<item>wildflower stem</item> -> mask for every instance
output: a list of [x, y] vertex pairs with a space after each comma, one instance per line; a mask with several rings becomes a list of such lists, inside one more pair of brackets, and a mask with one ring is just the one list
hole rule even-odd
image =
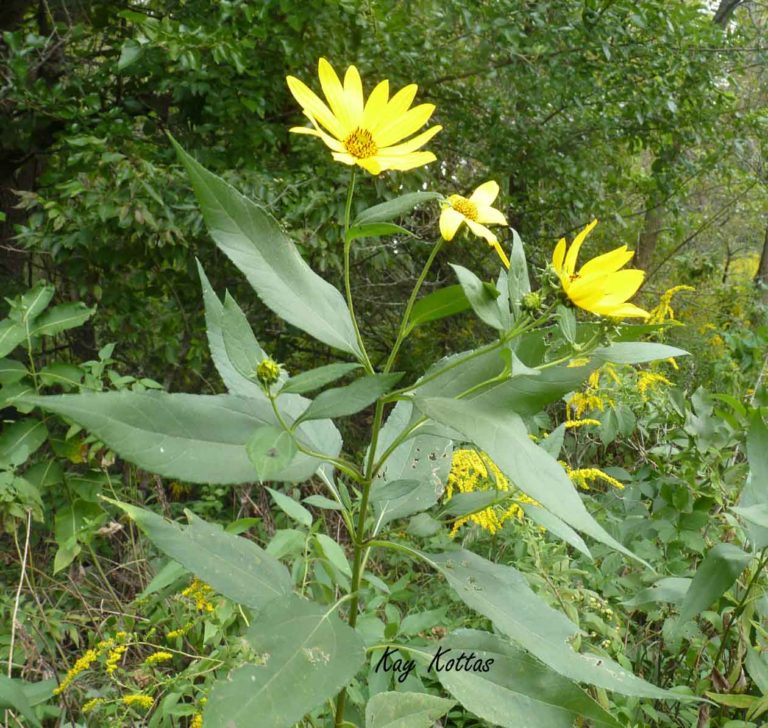
[[8, 661], [7, 672], [8, 678], [12, 677], [13, 660], [16, 630], [18, 610], [19, 610], [21, 592], [25, 576], [27, 560], [29, 551], [30, 534], [31, 524], [31, 510], [27, 510], [26, 532], [24, 550], [18, 587], [16, 592], [11, 622], [11, 630]]
[[362, 358], [362, 363], [368, 374], [373, 374], [374, 370], [367, 353], [360, 332], [355, 313], [351, 290], [350, 269], [350, 259], [351, 241], [348, 236], [351, 215], [352, 203], [354, 193], [356, 174], [354, 166], [351, 172], [345, 209], [344, 224], [343, 232], [344, 236], [344, 277], [345, 291], [347, 304], [354, 330], [356, 339]]

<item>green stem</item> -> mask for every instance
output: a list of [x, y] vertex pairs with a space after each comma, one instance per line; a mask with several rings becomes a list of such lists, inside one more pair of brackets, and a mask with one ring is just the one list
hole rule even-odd
[[351, 289], [351, 271], [350, 261], [351, 241], [348, 237], [356, 175], [356, 171], [353, 166], [351, 173], [345, 209], [343, 235], [344, 233], [344, 279], [346, 300], [354, 330], [357, 344], [362, 358], [362, 363], [368, 374], [373, 374], [374, 370], [369, 358], [360, 332], [355, 313]]

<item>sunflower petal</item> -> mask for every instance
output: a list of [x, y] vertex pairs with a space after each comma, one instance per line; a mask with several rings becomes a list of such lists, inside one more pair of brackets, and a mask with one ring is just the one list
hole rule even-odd
[[389, 83], [387, 79], [379, 83], [371, 93], [365, 105], [362, 120], [362, 127], [368, 130], [375, 129], [378, 122], [384, 114], [388, 103], [389, 89]]
[[648, 318], [650, 314], [646, 311], [629, 302], [616, 305], [604, 305], [595, 307], [592, 312], [602, 315], [614, 317], [629, 317]]
[[497, 253], [506, 268], [509, 269], [510, 265], [509, 259], [499, 243], [491, 244], [491, 245]]
[[364, 158], [356, 159], [356, 163], [361, 167], [373, 175], [377, 175], [387, 168], [383, 166], [379, 158], [375, 157], [370, 157], [368, 158]]
[[469, 199], [480, 207], [492, 205], [499, 193], [499, 185], [494, 181], [489, 181], [478, 186]]
[[418, 85], [410, 84], [397, 92], [389, 101], [383, 112], [382, 116], [378, 121], [377, 126], [371, 130], [374, 134], [379, 129], [384, 127], [403, 114], [410, 106], [414, 99], [418, 89]]
[[350, 122], [354, 128], [361, 125], [364, 108], [364, 102], [362, 82], [357, 68], [352, 64], [346, 71], [344, 81], [344, 92], [346, 99], [346, 105], [348, 109], [350, 117]]
[[595, 219], [584, 228], [575, 238], [567, 252], [565, 259], [565, 270], [568, 274], [573, 275], [579, 250], [586, 237], [597, 224], [597, 220]]
[[494, 245], [498, 244], [498, 240], [495, 234], [485, 226], [471, 220], [467, 220], [467, 223], [471, 231], [476, 235], [486, 240], [489, 244]]
[[296, 100], [304, 110], [310, 114], [332, 134], [339, 139], [343, 139], [345, 135], [343, 126], [323, 101], [302, 82], [298, 79], [288, 75], [287, 80], [290, 91]]
[[320, 128], [314, 118], [309, 112], [305, 111], [305, 115], [309, 118], [314, 128], [300, 127], [292, 127], [289, 131], [300, 134], [312, 135], [318, 137], [331, 149], [338, 152], [343, 151], [344, 147], [343, 144]]
[[429, 119], [435, 109], [434, 104], [422, 104], [411, 109], [392, 120], [387, 124], [377, 129], [375, 135], [376, 142], [379, 147], [387, 147], [409, 136], [419, 130]]
[[383, 156], [396, 156], [413, 152], [420, 148], [439, 132], [443, 127], [439, 125], [435, 125], [404, 143], [389, 147], [381, 148], [379, 154]]
[[579, 272], [581, 276], [586, 277], [596, 274], [609, 273], [613, 273], [619, 270], [627, 263], [631, 260], [634, 255], [634, 251], [628, 251], [626, 244], [609, 252], [591, 259], [583, 265]]
[[461, 224], [467, 220], [462, 214], [450, 207], [447, 207], [442, 210], [439, 221], [440, 232], [443, 238], [448, 241], [452, 240]]
[[332, 156], [334, 160], [348, 165], [352, 165], [356, 164], [358, 160], [350, 154], [343, 152], [333, 152]]
[[567, 246], [565, 238], [561, 238], [558, 242], [553, 254], [553, 266], [558, 273], [559, 274], [564, 273], [563, 266], [566, 250], [566, 246]]
[[324, 58], [320, 58], [318, 65], [318, 73], [322, 89], [333, 113], [343, 127], [343, 132], [342, 139], [354, 129], [343, 86], [331, 64]]
[[417, 152], [419, 151], [395, 156], [389, 156], [380, 154], [375, 157], [381, 164], [383, 169], [388, 169], [401, 171], [405, 171], [434, 162], [436, 158], [432, 152]]
[[[485, 224], [490, 224], [507, 225], [507, 220], [503, 213], [493, 207], [478, 205], [478, 209], [477, 222]], [[470, 201], [474, 201], [471, 197]]]

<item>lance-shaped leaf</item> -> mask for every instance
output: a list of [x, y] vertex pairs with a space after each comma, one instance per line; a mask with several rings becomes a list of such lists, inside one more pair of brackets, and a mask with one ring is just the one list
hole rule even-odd
[[311, 270], [293, 243], [283, 232], [274, 218], [261, 207], [240, 193], [220, 178], [207, 170], [189, 155], [172, 139], [180, 160], [185, 166], [211, 236], [219, 247], [241, 271], [267, 306], [289, 323], [305, 331], [324, 343], [360, 357], [352, 321], [344, 299], [338, 290]]
[[[218, 483], [229, 484], [253, 482], [256, 474], [245, 447], [259, 426], [278, 424], [268, 401], [228, 395], [211, 396], [154, 392], [108, 392], [44, 397], [27, 397], [24, 401], [68, 417], [89, 430], [123, 458], [157, 474], [195, 483]], [[308, 479], [322, 462], [299, 452], [284, 471], [273, 475], [273, 479], [294, 482]], [[295, 433], [298, 440], [305, 442], [313, 449], [320, 449], [302, 426]], [[335, 457], [339, 451], [335, 446], [332, 451], [325, 450], [325, 454]]]
[[621, 724], [575, 684], [552, 670], [519, 648], [496, 635], [476, 630], [458, 630], [441, 641], [439, 662], [444, 666], [448, 660], [462, 654], [475, 656], [471, 664], [482, 668], [475, 670], [434, 670], [441, 684], [470, 711], [492, 724], [512, 728], [570, 728], [577, 724], [577, 719], [588, 720], [591, 726], [620, 728]]
[[763, 421], [759, 411], [755, 411], [752, 417], [747, 437], [747, 455], [750, 467], [750, 471], [739, 501], [740, 510], [739, 515], [748, 520], [748, 532], [750, 540], [756, 549], [761, 549], [768, 546], [768, 524], [761, 525], [762, 518], [760, 512], [768, 506], [768, 427]]
[[437, 720], [447, 713], [455, 705], [454, 701], [425, 693], [405, 692], [392, 692], [379, 693], [370, 698], [366, 705], [365, 716], [365, 728], [432, 728]]
[[720, 543], [709, 550], [699, 567], [686, 593], [680, 608], [678, 625], [679, 627], [708, 607], [729, 588], [752, 559], [752, 556], [730, 543]]
[[681, 349], [663, 344], [651, 342], [616, 342], [606, 347], [598, 348], [593, 353], [593, 357], [599, 360], [619, 364], [636, 364], [689, 355], [689, 353]]
[[51, 336], [81, 325], [93, 315], [95, 309], [90, 308], [79, 302], [58, 305], [47, 311], [34, 321], [30, 327], [30, 336]]
[[[33, 684], [10, 678], [0, 674], [0, 709], [10, 709], [24, 717], [28, 725], [34, 728], [39, 728], [41, 724], [33, 710], [25, 688]], [[48, 693], [52, 694], [49, 688]]]
[[250, 540], [225, 532], [219, 525], [206, 522], [189, 511], [184, 511], [190, 524], [185, 526], [142, 508], [105, 498], [109, 502], [120, 508], [130, 516], [158, 549], [179, 563], [218, 592], [236, 602], [255, 609], [260, 609], [273, 600], [291, 594], [293, 586], [291, 577], [286, 567]]
[[347, 232], [346, 236], [346, 240], [350, 242], [357, 239], [366, 238], [374, 238], [395, 235], [415, 236], [410, 231], [396, 224], [385, 222], [369, 223], [351, 227]]
[[451, 264], [467, 299], [478, 317], [485, 323], [498, 330], [505, 329], [500, 310], [496, 300], [499, 292], [490, 284], [484, 282], [469, 270], [459, 265]]
[[524, 295], [531, 290], [526, 258], [521, 239], [517, 232], [513, 229], [513, 243], [510, 254], [510, 266], [507, 277], [508, 289], [510, 303], [515, 313], [516, 317], [520, 315], [520, 301]]
[[320, 393], [310, 404], [305, 411], [299, 418], [300, 421], [347, 416], [354, 414], [374, 403], [377, 399], [388, 391], [401, 378], [402, 373], [378, 374], [362, 377], [345, 386], [326, 390]]
[[10, 353], [21, 343], [26, 339], [26, 333], [24, 327], [8, 318], [0, 322], [0, 356], [5, 356]]
[[442, 196], [435, 192], [420, 191], [420, 192], [409, 193], [383, 203], [370, 207], [359, 214], [352, 223], [353, 227], [357, 227], [366, 224], [391, 221], [400, 217], [411, 211], [414, 207], [423, 202], [438, 199]]
[[442, 398], [416, 399], [416, 406], [428, 416], [441, 423], [452, 426], [488, 454], [513, 484], [570, 526], [644, 563], [606, 532], [588, 512], [574, 486], [557, 461], [529, 439], [524, 423], [518, 415], [506, 409], [503, 399], [490, 400], [486, 397], [470, 400], [457, 400]]
[[652, 698], [675, 698], [675, 696], [633, 675], [616, 663], [605, 658], [575, 652], [569, 643], [579, 632], [578, 628], [561, 613], [552, 608], [531, 590], [522, 574], [510, 566], [495, 564], [469, 551], [460, 550], [441, 554], [423, 554], [424, 558], [442, 573], [465, 604], [491, 620], [498, 629], [527, 650], [552, 669], [574, 681], [585, 682], [624, 694]]
[[407, 328], [408, 333], [417, 326], [432, 321], [441, 319], [468, 310], [471, 306], [461, 285], [457, 284], [444, 287], [430, 293], [417, 301], [412, 308]]
[[280, 394], [291, 393], [304, 393], [319, 389], [356, 369], [360, 368], [361, 365], [352, 363], [333, 363], [306, 371], [291, 377], [287, 380], [280, 390]]
[[442, 491], [442, 486], [437, 491], [433, 482], [410, 479], [391, 482], [378, 481], [374, 486], [371, 492], [371, 499], [377, 524], [381, 526], [393, 520], [415, 514], [427, 509], [436, 503]]
[[578, 534], [559, 518], [548, 511], [544, 509], [529, 503], [520, 503], [520, 506], [528, 517], [536, 523], [581, 552], [591, 559], [591, 553], [583, 540]]
[[252, 663], [236, 669], [228, 676], [215, 683], [204, 711], [204, 724], [229, 728], [252, 728], [255, 724], [277, 728], [290, 728], [306, 714], [335, 694], [352, 679], [364, 660], [364, 648], [362, 640], [355, 631], [341, 621], [331, 607], [310, 602], [295, 596], [287, 596], [273, 601], [265, 607], [251, 625], [245, 637], [253, 651]]

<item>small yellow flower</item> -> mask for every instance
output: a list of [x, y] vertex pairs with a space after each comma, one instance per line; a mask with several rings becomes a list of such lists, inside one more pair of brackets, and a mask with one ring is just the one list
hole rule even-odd
[[375, 176], [385, 170], [409, 170], [435, 161], [436, 157], [432, 152], [417, 151], [442, 129], [438, 124], [407, 140], [401, 141], [416, 133], [429, 119], [436, 108], [431, 104], [423, 104], [409, 109], [418, 87], [409, 84], [389, 99], [389, 81], [379, 82], [365, 102], [361, 78], [355, 66], [349, 66], [345, 73], [343, 85], [329, 62], [324, 58], [319, 59], [318, 74], [327, 105], [300, 80], [292, 76], [286, 77], [289, 89], [312, 124], [312, 128], [292, 127], [291, 132], [317, 136], [331, 149], [334, 160], [349, 165], [358, 165]]
[[580, 419], [585, 412], [592, 411], [604, 411], [606, 401], [593, 391], [589, 390], [586, 392], [575, 392], [568, 401], [568, 406], [572, 411], [575, 419]]
[[118, 669], [119, 663], [127, 649], [127, 645], [119, 645], [108, 653], [107, 657], [105, 670], [107, 674], [111, 675]]
[[177, 629], [169, 631], [166, 635], [166, 639], [171, 640], [184, 635], [194, 626], [194, 622], [189, 622]]
[[671, 306], [671, 301], [674, 295], [683, 291], [696, 292], [694, 287], [687, 285], [679, 285], [666, 290], [660, 297], [659, 302], [655, 308], [650, 311], [648, 323], [661, 323], [667, 320], [674, 320], [675, 316], [674, 311]]
[[589, 468], [571, 469], [567, 463], [561, 461], [561, 465], [563, 465], [567, 474], [574, 484], [585, 490], [589, 490], [591, 481], [603, 481], [618, 489], [624, 490], [624, 485], [619, 481], [601, 470], [597, 468]]
[[658, 389], [660, 385], [672, 386], [672, 382], [662, 375], [648, 370], [639, 370], [637, 378], [637, 388], [643, 399], [647, 399], [648, 391], [654, 391]]
[[145, 710], [150, 709], [154, 703], [154, 699], [149, 696], [141, 694], [134, 694], [130, 695], [127, 695], [122, 698], [122, 703], [132, 707], [139, 707]]
[[83, 714], [87, 714], [91, 712], [100, 704], [104, 702], [104, 698], [94, 698], [84, 703], [81, 709]]
[[203, 717], [201, 713], [196, 713], [190, 723], [190, 728], [203, 728]]
[[626, 301], [638, 291], [644, 277], [644, 271], [636, 269], [619, 270], [632, 258], [634, 253], [623, 246], [588, 261], [576, 273], [576, 262], [579, 250], [586, 237], [598, 222], [594, 220], [576, 236], [568, 251], [565, 237], [558, 242], [553, 255], [553, 266], [559, 277], [563, 290], [573, 304], [594, 314], [619, 318], [630, 317], [648, 318], [649, 313]]
[[499, 185], [494, 181], [489, 181], [480, 185], [468, 199], [456, 194], [448, 196], [444, 202], [439, 222], [442, 237], [448, 241], [452, 240], [460, 226], [465, 223], [475, 235], [484, 239], [494, 248], [506, 267], [509, 268], [509, 260], [499, 243], [497, 237], [484, 224], [492, 224], [507, 225], [507, 221], [504, 215], [492, 206], [499, 192]]
[[591, 360], [587, 357], [578, 357], [570, 360], [567, 365], [567, 368], [579, 368], [587, 365]]
[[169, 661], [173, 659], [173, 655], [166, 651], [157, 651], [147, 657], [144, 661], [144, 665], [150, 666], [158, 664], [164, 662]]
[[94, 661], [98, 659], [99, 653], [93, 649], [89, 649], [77, 660], [73, 666], [67, 673], [59, 685], [52, 691], [55, 696], [65, 691], [76, 677], [82, 672], [88, 669]]
[[210, 612], [214, 612], [214, 605], [207, 599], [214, 592], [211, 587], [200, 580], [195, 578], [190, 585], [181, 592], [182, 596], [192, 599], [195, 603], [196, 610]]
[[565, 429], [570, 429], [579, 428], [587, 426], [600, 426], [601, 424], [599, 420], [587, 418], [582, 419], [568, 420], [564, 422]]

